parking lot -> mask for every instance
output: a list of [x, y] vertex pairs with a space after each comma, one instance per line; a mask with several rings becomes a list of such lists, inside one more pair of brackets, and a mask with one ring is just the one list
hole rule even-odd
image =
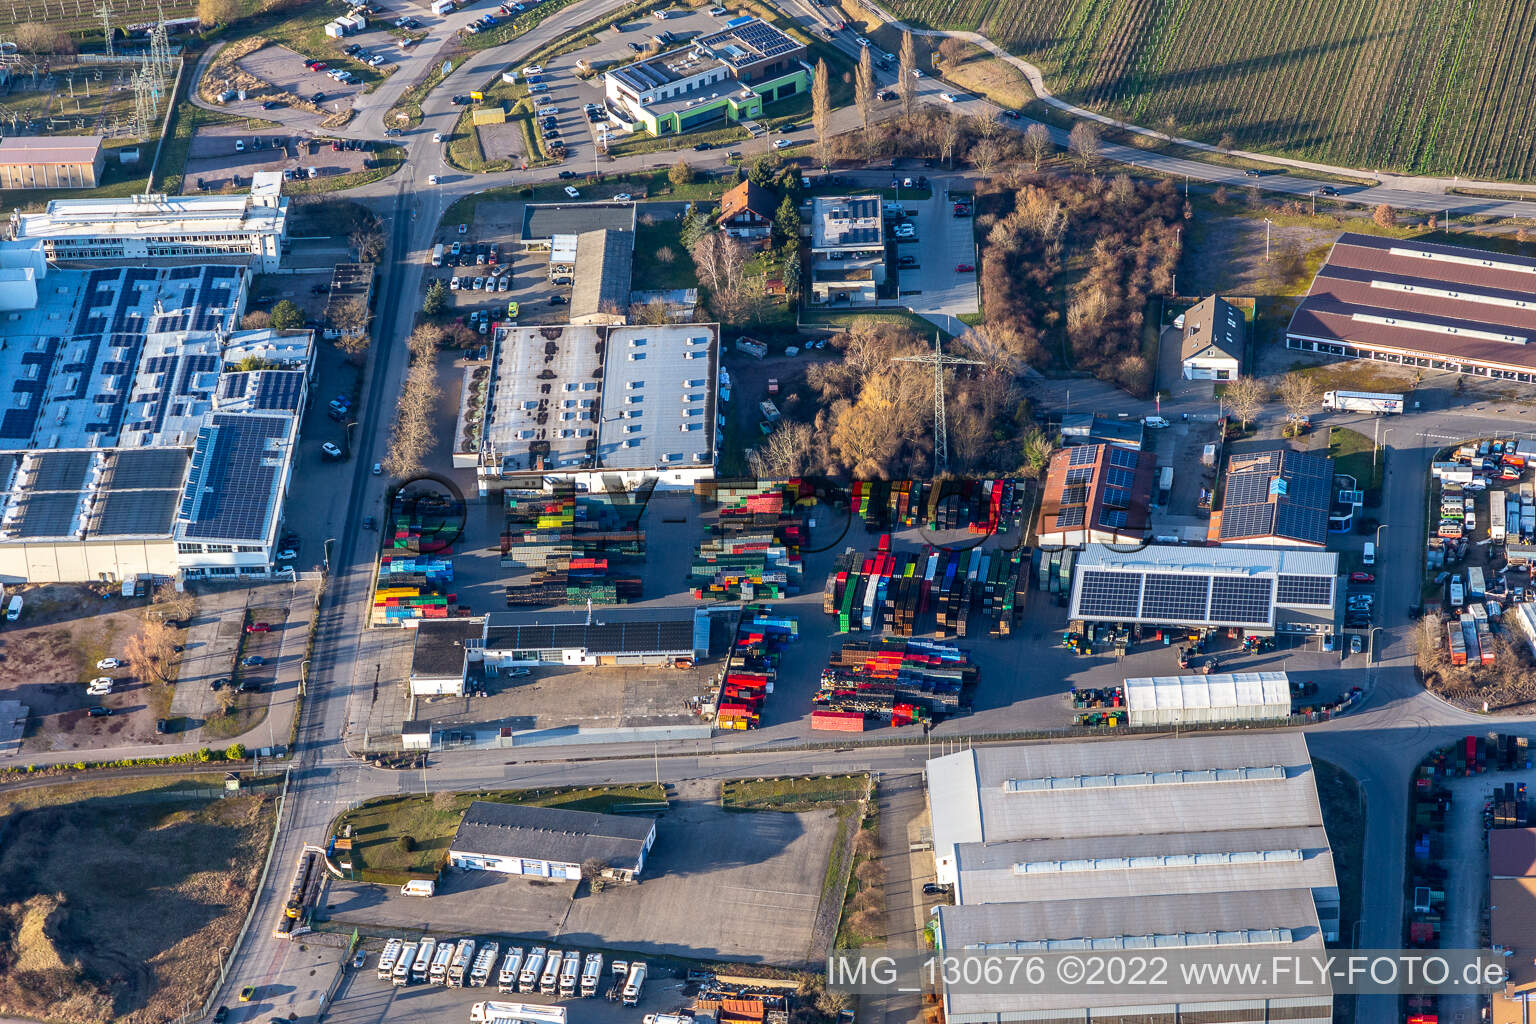
[[186, 173], [183, 177], [182, 191], [188, 194], [201, 191], [242, 190], [249, 188], [252, 175], [259, 171], [281, 171], [307, 177], [309, 169], [314, 168], [316, 178], [361, 171], [371, 152], [362, 143], [330, 142], [275, 131], [253, 132], [238, 124], [201, 127], [190, 142]]
[[[354, 81], [347, 83], [340, 82], [326, 73], [331, 67], [318, 71], [311, 70], [306, 63], [315, 60], [327, 61], [328, 54], [303, 55], [282, 45], [270, 45], [243, 57], [238, 63], [242, 69], [282, 90], [316, 102], [318, 106], [329, 112], [346, 110], [365, 89], [357, 70], [353, 69]], [[231, 102], [228, 106], [234, 112], [251, 116], [262, 116], [261, 103], [255, 100]], [[384, 40], [394, 43], [388, 33], [370, 31], [350, 40], [361, 44], [365, 38], [376, 36], [381, 48]], [[349, 60], [334, 66], [354, 67]]]
[[785, 812], [731, 812], [720, 807], [714, 783], [700, 783], [695, 797], [680, 797], [658, 820], [656, 841], [640, 884], [607, 886], [603, 891], [574, 898], [575, 883], [476, 871], [447, 870], [429, 905], [383, 886], [333, 882], [328, 901], [332, 921], [378, 929], [429, 927], [453, 934], [514, 936], [526, 940], [607, 951], [613, 956], [665, 956], [787, 965], [818, 962], [826, 953], [826, 937], [812, 943], [826, 863], [838, 830], [835, 811]]
[[[915, 216], [905, 217], [904, 222], [914, 224], [916, 237], [908, 241], [898, 240], [898, 257], [910, 254], [918, 257], [919, 266], [899, 269], [901, 302], [923, 316], [955, 317], [978, 312], [977, 255], [969, 203], [970, 193], [958, 191], [951, 193], [945, 180], [935, 178], [932, 182], [932, 195], [927, 199], [902, 199], [902, 208]], [[968, 215], [958, 217], [954, 211], [957, 203], [962, 203]], [[960, 326], [957, 319], [950, 329]]]

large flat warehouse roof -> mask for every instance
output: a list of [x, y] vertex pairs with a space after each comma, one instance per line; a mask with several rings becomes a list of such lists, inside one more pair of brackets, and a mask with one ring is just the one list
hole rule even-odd
[[1427, 242], [1345, 233], [1336, 242], [1287, 328], [1288, 337], [1422, 355], [1453, 361], [1461, 359], [1536, 369], [1536, 259]]

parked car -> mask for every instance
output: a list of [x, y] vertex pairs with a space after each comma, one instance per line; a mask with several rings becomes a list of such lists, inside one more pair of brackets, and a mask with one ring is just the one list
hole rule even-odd
[[271, 632], [272, 628], [270, 624], [266, 622], [256, 622], [248, 624], [245, 628], [245, 632], [249, 634]]
[[578, 176], [577, 172], [569, 170], [563, 170], [559, 172], [558, 177], [563, 180], [569, 180], [574, 179]]
[[1362, 637], [1358, 634], [1351, 635], [1350, 646], [1350, 651], [1353, 655], [1362, 653], [1363, 647]]
[[323, 456], [333, 460], [340, 460], [343, 456], [343, 452], [338, 446], [331, 442], [324, 442], [321, 447]]
[[372, 530], [377, 528], [375, 516], [369, 515], [371, 516], [366, 516], [363, 522], [365, 529]]
[[90, 707], [87, 711], [88, 717], [108, 717], [112, 715], [112, 709], [100, 705]]
[[1374, 575], [1368, 572], [1361, 571], [1351, 572], [1350, 578], [1350, 582], [1357, 583], [1374, 583], [1375, 579]]
[[973, 273], [975, 269], [973, 265], [968, 263], [963, 263], [956, 265], [955, 271], [962, 274]]
[[265, 659], [259, 655], [249, 655], [241, 659], [241, 665], [244, 667], [259, 667], [265, 664]]
[[247, 985], [242, 988], [239, 995], [240, 1002], [250, 1002], [254, 997], [256, 989], [254, 985]]
[[567, 303], [566, 297], [557, 294], [552, 296], [549, 301], [549, 305], [563, 305]]
[[926, 895], [931, 895], [946, 894], [950, 891], [951, 887], [947, 885], [934, 882], [924, 883], [923, 892]]
[[377, 462], [372, 465], [372, 474], [377, 476], [382, 474], [382, 467], [381, 463]]
[[572, 199], [579, 199], [580, 195], [579, 190], [574, 187], [569, 185], [564, 188], [565, 194]]
[[108, 670], [122, 668], [126, 665], [125, 661], [121, 659], [113, 657], [108, 657], [99, 660], [96, 667], [100, 670]]
[[225, 1024], [228, 1017], [228, 1010], [227, 1006], [220, 1005], [215, 1011], [212, 1018], [212, 1024]]

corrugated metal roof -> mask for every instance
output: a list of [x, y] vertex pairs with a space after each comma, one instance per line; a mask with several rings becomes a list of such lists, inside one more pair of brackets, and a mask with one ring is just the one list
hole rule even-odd
[[73, 164], [93, 162], [102, 145], [103, 136], [8, 136], [0, 139], [0, 164], [19, 163], [46, 164]]
[[643, 853], [644, 845], [655, 826], [654, 818], [476, 801], [470, 805], [456, 833], [451, 847], [452, 853], [515, 857], [579, 864], [595, 858], [607, 865], [632, 867]]

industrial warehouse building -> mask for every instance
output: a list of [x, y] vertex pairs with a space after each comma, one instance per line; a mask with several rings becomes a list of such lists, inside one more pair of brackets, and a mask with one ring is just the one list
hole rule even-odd
[[1068, 618], [1087, 621], [1200, 628], [1237, 627], [1252, 635], [1333, 633], [1336, 599], [1337, 553], [1322, 551], [1250, 547], [1217, 548], [1150, 545], [1134, 551], [1121, 551], [1090, 543], [1076, 561]]
[[[979, 747], [927, 762], [928, 797], [938, 881], [954, 884], [955, 904], [936, 907], [936, 943], [940, 950], [982, 949], [1005, 954], [1035, 950], [1242, 947], [1285, 955], [1319, 954], [1339, 936], [1340, 892], [1305, 739], [1296, 733], [1060, 744]], [[1067, 994], [1026, 990], [971, 993], [943, 990], [945, 1019], [956, 1024], [995, 1024], [999, 1020], [1073, 1021], [1194, 1020], [1209, 1024], [1239, 1024], [1278, 1019], [1327, 1024], [1333, 1015], [1331, 995], [1290, 998], [1193, 997], [1176, 1005], [1159, 1005], [1144, 992], [1085, 989]]]
[[473, 458], [482, 495], [506, 487], [547, 487], [565, 483], [590, 492], [629, 491], [646, 485], [666, 490], [690, 490], [697, 480], [713, 478], [719, 442], [718, 415], [719, 325], [677, 324], [657, 326], [553, 326], [501, 329], [496, 334], [486, 409]]
[[[268, 575], [275, 561], [282, 505], [292, 470], [298, 429], [312, 371], [313, 336], [311, 331], [237, 330], [250, 274], [246, 266], [103, 267], [65, 271], [42, 263], [29, 303], [17, 288], [0, 349], [0, 573], [2, 582], [116, 582], [139, 576], [208, 578]], [[268, 368], [242, 371], [253, 359]]]
[[1496, 828], [1488, 832], [1489, 908], [1490, 944], [1495, 951], [1504, 954], [1503, 964], [1509, 973], [1506, 984], [1491, 994], [1492, 1024], [1531, 1024], [1530, 1002], [1536, 997], [1536, 828]]
[[1328, 457], [1314, 453], [1281, 449], [1230, 456], [1228, 461], [1220, 507], [1211, 517], [1210, 539], [1225, 545], [1293, 546], [1323, 549], [1326, 543], [1333, 496], [1333, 463]]
[[485, 619], [460, 617], [444, 619], [425, 619], [415, 621], [409, 687], [411, 696], [463, 696], [468, 676], [470, 649], [478, 647], [485, 634]]
[[47, 189], [94, 188], [100, 185], [105, 162], [102, 136], [8, 136], [0, 139], [0, 189]]
[[1292, 349], [1529, 382], [1536, 378], [1536, 259], [1421, 241], [1347, 233], [1340, 236], [1286, 328], [1286, 345]]
[[1240, 373], [1242, 360], [1246, 349], [1246, 322], [1242, 311], [1219, 296], [1212, 295], [1184, 313], [1181, 331], [1181, 359], [1182, 375], [1185, 379], [1223, 381], [1236, 379]]
[[653, 608], [599, 608], [587, 610], [487, 613], [478, 651], [471, 651], [471, 660], [482, 660], [486, 672], [494, 674], [509, 669], [547, 665], [587, 666], [668, 665], [680, 659], [699, 661], [709, 656], [710, 618], [707, 605]]
[[449, 866], [465, 870], [481, 870], [579, 881], [584, 865], [593, 860], [602, 865], [602, 875], [623, 880], [638, 880], [656, 837], [655, 818], [474, 801], [467, 810], [446, 856]]
[[43, 213], [25, 214], [14, 211], [11, 217], [12, 245], [41, 242], [49, 262], [185, 260], [190, 257], [210, 257], [225, 263], [238, 256], [256, 273], [269, 273], [278, 270], [286, 237], [287, 199], [281, 196], [282, 176], [276, 172], [257, 172], [247, 195], [191, 195], [135, 194], [119, 199], [73, 199], [49, 201]]
[[1156, 466], [1153, 454], [1117, 444], [1081, 444], [1055, 452], [1049, 462], [1036, 529], [1036, 544], [1045, 548], [1079, 547], [1087, 543], [1139, 545], [1148, 537], [1149, 510]]
[[1128, 724], [1132, 726], [1151, 726], [1202, 723], [1228, 723], [1250, 721], [1276, 721], [1288, 718], [1291, 712], [1290, 684], [1286, 672], [1256, 672], [1248, 673], [1128, 678], [1124, 684]]

